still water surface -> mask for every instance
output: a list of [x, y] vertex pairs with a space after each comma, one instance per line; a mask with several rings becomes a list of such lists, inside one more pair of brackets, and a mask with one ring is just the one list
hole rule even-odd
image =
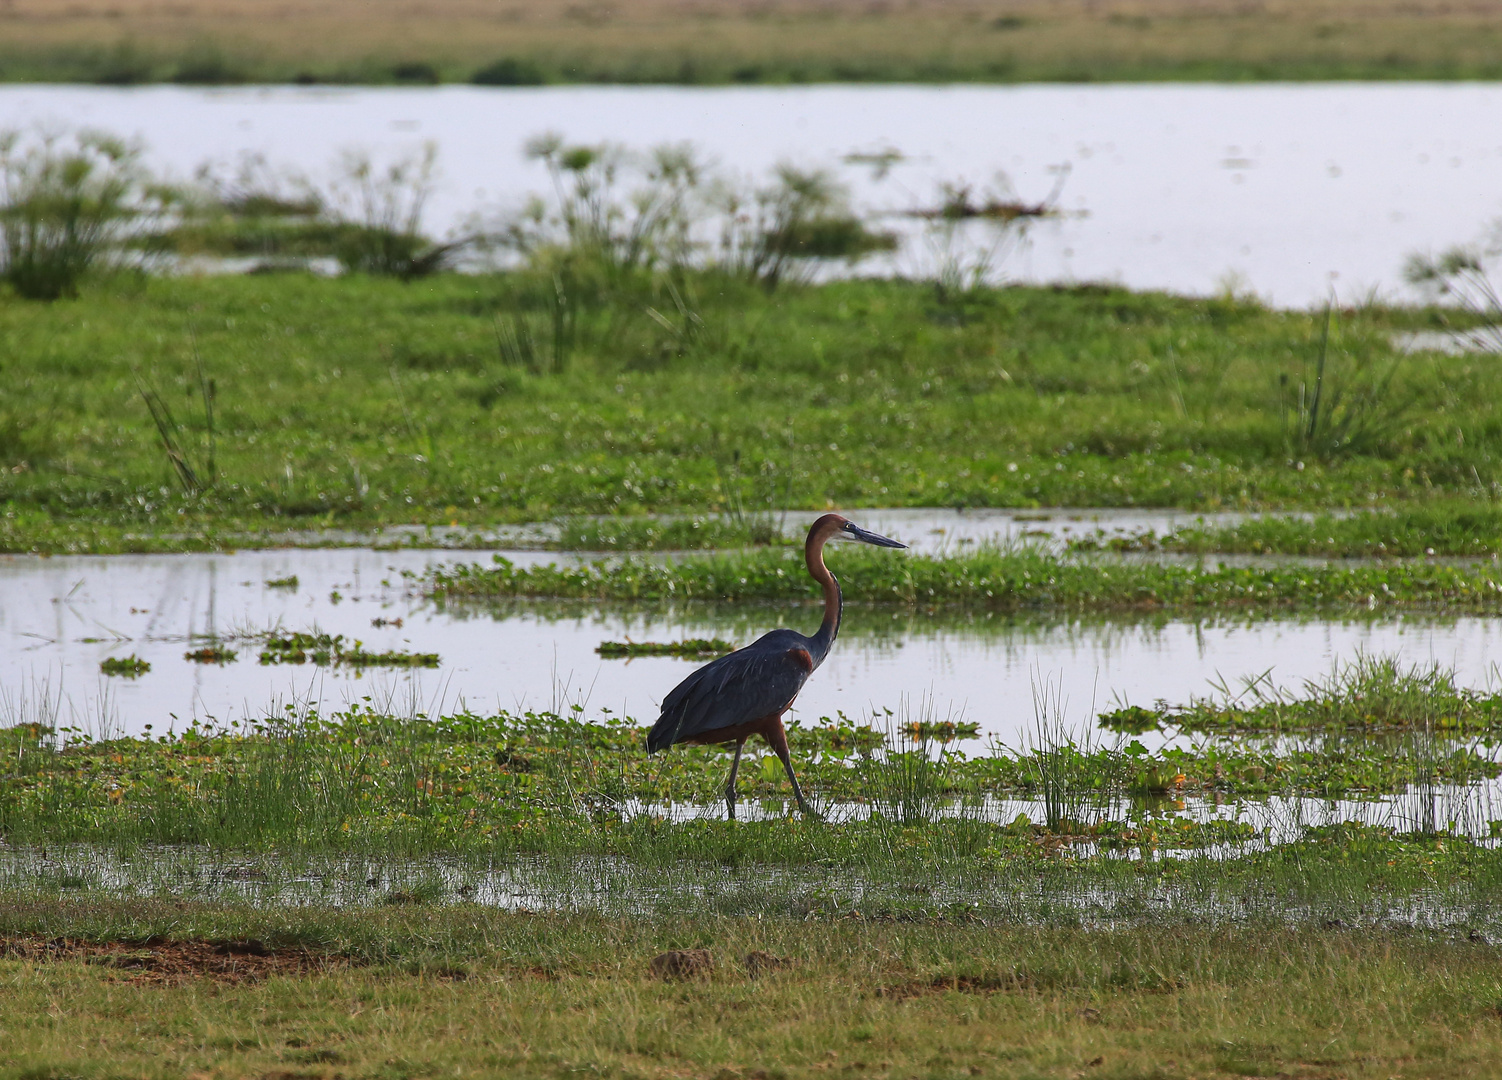
[[[594, 651], [602, 640], [674, 640], [715, 634], [743, 644], [776, 625], [792, 625], [811, 633], [820, 618], [816, 607], [708, 606], [651, 609], [587, 604], [530, 603], [443, 609], [414, 595], [403, 571], [419, 573], [431, 564], [489, 559], [482, 553], [342, 549], [109, 557], [0, 557], [0, 724], [24, 719], [48, 693], [96, 730], [106, 717], [117, 731], [164, 730], [194, 717], [221, 720], [262, 716], [279, 702], [316, 701], [328, 709], [368, 694], [399, 707], [549, 707], [582, 701], [592, 717], [607, 709], [650, 722], [662, 697], [692, 668], [677, 659], [602, 660]], [[1282, 685], [1321, 676], [1359, 651], [1400, 653], [1408, 661], [1453, 664], [1465, 685], [1487, 685], [1502, 641], [1502, 624], [1493, 619], [1338, 621], [1204, 619], [1103, 620], [986, 616], [940, 618], [850, 606], [840, 641], [799, 700], [795, 715], [809, 722], [841, 710], [854, 717], [929, 695], [941, 715], [953, 709], [1015, 747], [1035, 729], [1034, 689], [1061, 688], [1067, 720], [1080, 725], [1117, 701], [1146, 705], [1208, 693], [1212, 679], [1231, 683], [1269, 670]], [[440, 653], [439, 669], [399, 673], [259, 665], [254, 644], [241, 645], [237, 662], [222, 666], [189, 663], [182, 655], [199, 637], [272, 627], [341, 633], [370, 647]], [[152, 671], [136, 679], [101, 677], [100, 661], [133, 654], [152, 663]], [[519, 562], [559, 560], [557, 553], [510, 553]], [[266, 581], [297, 575], [296, 590], [270, 588]]]
[[[428, 230], [444, 234], [476, 209], [515, 210], [527, 194], [548, 189], [543, 168], [521, 159], [524, 140], [550, 129], [574, 140], [622, 142], [637, 147], [690, 140], [728, 171], [762, 179], [777, 161], [838, 167], [865, 209], [900, 210], [931, 202], [940, 179], [992, 188], [1003, 171], [1024, 200], [1041, 200], [1068, 168], [1060, 205], [1067, 217], [1034, 231], [1031, 246], [1003, 264], [1007, 275], [1037, 281], [1116, 281], [1132, 287], [1205, 294], [1232, 280], [1281, 305], [1302, 306], [1324, 300], [1331, 290], [1353, 300], [1370, 288], [1400, 295], [1402, 264], [1408, 253], [1472, 241], [1502, 212], [1502, 86], [1495, 84], [1292, 84], [1288, 85], [935, 86], [711, 88], [625, 87], [363, 89], [0, 86], [0, 127], [89, 125], [142, 139], [153, 164], [184, 180], [204, 161], [230, 162], [251, 151], [323, 181], [341, 149], [364, 149], [385, 161], [433, 141], [444, 173], [428, 209]], [[895, 259], [871, 265], [876, 272], [916, 274], [932, 270], [933, 252], [917, 230]], [[888, 149], [905, 156], [880, 183], [869, 168], [840, 165], [844, 156]]]

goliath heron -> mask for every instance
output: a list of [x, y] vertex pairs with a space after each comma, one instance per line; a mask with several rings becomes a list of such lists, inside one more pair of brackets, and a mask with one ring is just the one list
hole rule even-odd
[[781, 761], [802, 814], [814, 816], [802, 793], [791, 764], [782, 718], [813, 671], [824, 661], [838, 633], [842, 612], [842, 594], [837, 580], [823, 562], [823, 548], [830, 539], [846, 538], [883, 547], [905, 549], [906, 545], [863, 529], [838, 514], [825, 514], [812, 524], [805, 543], [805, 561], [809, 574], [822, 587], [825, 611], [820, 629], [810, 638], [790, 629], [775, 629], [751, 644], [696, 670], [665, 698], [659, 718], [646, 738], [646, 750], [650, 754], [679, 743], [707, 744], [736, 743], [725, 795], [730, 819], [735, 819], [735, 779], [744, 742], [752, 735], [762, 735]]

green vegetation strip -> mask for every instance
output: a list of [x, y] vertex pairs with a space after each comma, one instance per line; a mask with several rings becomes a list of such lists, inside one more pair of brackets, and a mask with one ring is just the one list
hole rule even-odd
[[[205, 1073], [225, 1077], [497, 1075], [546, 1078], [583, 1073], [660, 1080], [683, 1075], [806, 1078], [834, 1075], [1106, 1077], [1493, 1075], [1502, 1069], [1502, 1031], [1496, 1019], [1498, 946], [1447, 934], [1167, 920], [1131, 927], [980, 925], [959, 920], [875, 921], [706, 916], [647, 918], [520, 914], [479, 907], [347, 909], [204, 905], [160, 898], [108, 902], [0, 891], [0, 937], [15, 955], [0, 960], [7, 1004], [0, 1016], [4, 1078]], [[262, 979], [186, 971], [163, 979], [154, 964], [181, 941], [240, 941], [270, 955], [238, 957], [246, 973], [282, 954], [309, 953], [304, 972]], [[652, 961], [669, 950], [704, 949], [707, 971], [688, 982], [652, 976]], [[121, 945], [117, 956], [48, 960], [47, 943]]]
[[594, 650], [604, 658], [628, 658], [642, 656], [665, 656], [698, 659], [717, 656], [733, 651], [736, 646], [730, 642], [714, 638], [710, 639], [686, 639], [682, 641], [669, 643], [645, 642], [603, 642]]
[[[1237, 610], [1274, 611], [1435, 610], [1482, 613], [1502, 612], [1502, 574], [1490, 567], [1427, 565], [1205, 567], [1111, 563], [1053, 556], [1035, 551], [982, 550], [952, 557], [900, 555], [851, 548], [832, 551], [827, 558], [849, 602], [928, 606], [959, 605], [1006, 611], [1057, 608], [1079, 611], [1148, 610]], [[818, 594], [797, 553], [773, 550], [657, 561], [633, 557], [573, 567], [545, 566], [519, 567], [498, 555], [491, 566], [474, 564], [432, 569], [421, 585], [430, 596], [452, 601], [515, 597], [544, 597], [655, 601], [674, 600], [773, 601], [816, 599]]]
[[273, 634], [264, 639], [258, 662], [264, 665], [313, 663], [320, 666], [341, 665], [353, 667], [438, 667], [440, 662], [439, 654], [402, 651], [370, 652], [358, 640], [348, 644], [342, 635], [297, 632], [284, 635]]

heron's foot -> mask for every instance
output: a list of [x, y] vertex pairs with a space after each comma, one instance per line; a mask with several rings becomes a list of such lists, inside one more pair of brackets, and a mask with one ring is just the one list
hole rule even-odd
[[822, 822], [825, 820], [824, 816], [804, 801], [800, 799], [798, 802], [799, 809], [805, 819]]
[[733, 789], [726, 789], [725, 797], [727, 808], [728, 819], [734, 821], [736, 818], [736, 797]]

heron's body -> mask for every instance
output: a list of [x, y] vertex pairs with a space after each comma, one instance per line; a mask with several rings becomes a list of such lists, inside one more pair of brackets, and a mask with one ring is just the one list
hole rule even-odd
[[828, 540], [840, 534], [882, 546], [905, 546], [861, 529], [838, 515], [828, 513], [812, 525], [805, 546], [805, 561], [810, 574], [824, 591], [825, 616], [818, 631], [809, 637], [790, 629], [773, 630], [756, 641], [695, 671], [664, 698], [660, 717], [648, 735], [646, 745], [649, 754], [679, 743], [737, 743], [726, 794], [730, 816], [734, 818], [736, 772], [743, 743], [752, 735], [762, 735], [782, 761], [801, 810], [811, 815], [792, 769], [782, 716], [792, 705], [808, 678], [824, 661], [837, 636], [842, 614], [842, 595], [837, 581], [824, 564], [821, 551]]

